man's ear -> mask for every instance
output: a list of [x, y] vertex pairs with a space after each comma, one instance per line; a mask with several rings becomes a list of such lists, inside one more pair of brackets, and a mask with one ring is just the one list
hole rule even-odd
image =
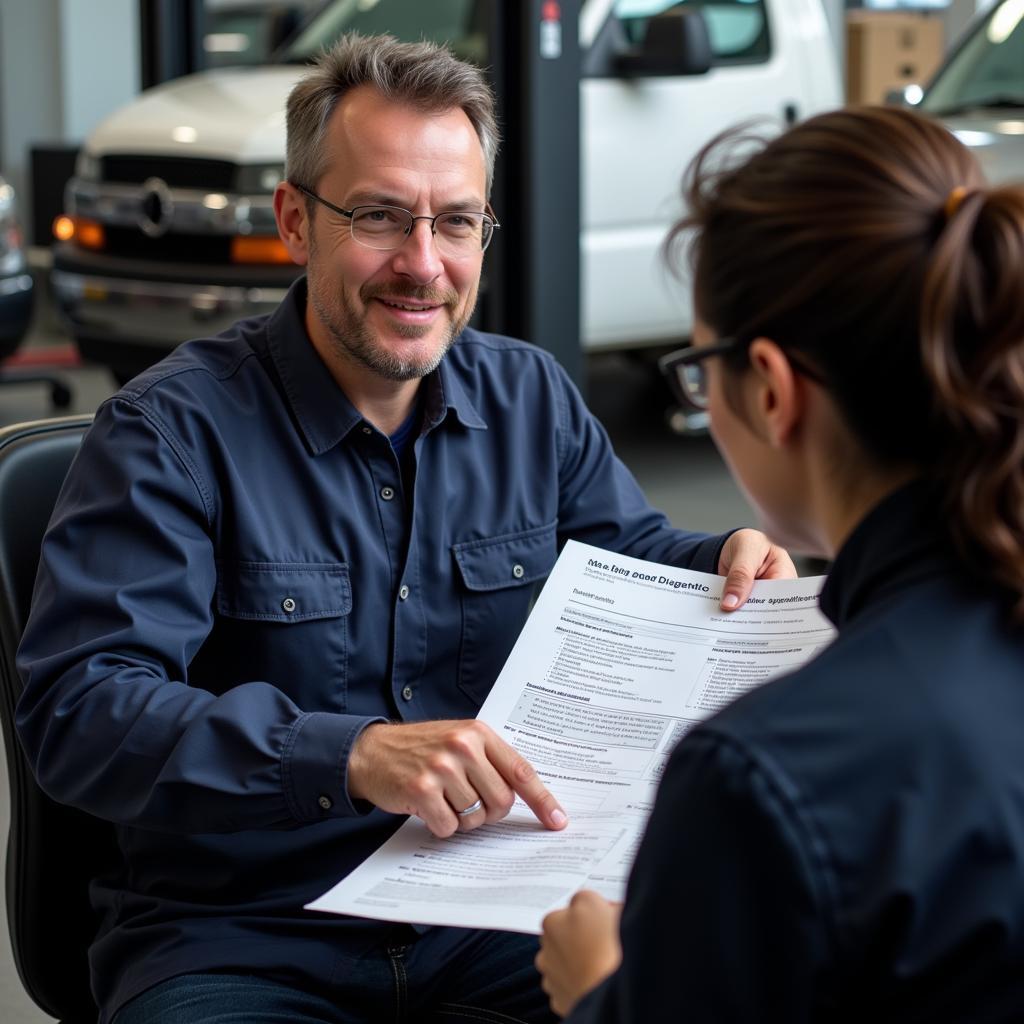
[[309, 233], [311, 229], [305, 198], [290, 182], [282, 181], [276, 187], [274, 197], [274, 211], [279, 235], [291, 258], [297, 265], [304, 266], [308, 263], [309, 253]]
[[803, 418], [806, 396], [794, 370], [785, 353], [776, 343], [766, 338], [756, 338], [748, 348], [750, 365], [758, 385], [755, 409], [751, 410], [759, 417], [763, 431], [762, 435], [773, 447], [781, 448], [790, 440]]

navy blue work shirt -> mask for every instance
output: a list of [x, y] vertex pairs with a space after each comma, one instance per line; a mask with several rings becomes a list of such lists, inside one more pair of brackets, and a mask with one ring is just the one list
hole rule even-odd
[[305, 283], [300, 280], [274, 315], [243, 321], [216, 338], [188, 342], [100, 407], [64, 487], [44, 543], [31, 615], [19, 654], [25, 690], [18, 712], [19, 734], [43, 788], [56, 799], [117, 823], [124, 865], [94, 886], [94, 900], [107, 916], [92, 954], [94, 990], [106, 1017], [135, 993], [178, 973], [225, 968], [331, 981], [340, 953], [371, 945], [386, 925], [307, 912], [301, 908], [359, 863], [391, 833], [401, 819], [349, 800], [345, 771], [354, 741], [371, 721], [475, 717], [525, 620], [533, 593], [569, 537], [637, 556], [714, 572], [723, 538], [679, 532], [651, 507], [552, 356], [521, 342], [467, 330], [422, 388], [422, 422], [403, 471], [388, 439], [348, 402], [312, 346], [304, 329]]
[[622, 968], [580, 1002], [566, 1024], [647, 1024], [656, 1021], [702, 1024], [845, 1022], [992, 1024], [1024, 1021], [1024, 628], [1011, 624], [1007, 594], [976, 580], [956, 559], [937, 522], [944, 504], [918, 483], [887, 498], [863, 521], [840, 551], [822, 595], [821, 608], [839, 629], [835, 642], [804, 668], [745, 696], [686, 736], [671, 757], [629, 884], [622, 928], [625, 956]]

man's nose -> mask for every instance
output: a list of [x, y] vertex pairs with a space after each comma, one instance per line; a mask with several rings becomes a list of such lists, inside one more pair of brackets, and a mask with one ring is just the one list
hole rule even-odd
[[417, 219], [413, 224], [408, 235], [396, 251], [392, 261], [396, 272], [404, 274], [419, 284], [427, 284], [439, 277], [444, 271], [444, 263], [437, 246], [436, 239], [431, 229], [431, 222], [427, 219]]

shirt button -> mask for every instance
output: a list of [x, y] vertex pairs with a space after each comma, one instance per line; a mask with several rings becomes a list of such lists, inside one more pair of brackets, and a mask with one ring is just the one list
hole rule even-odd
[[407, 684], [401, 691], [401, 695], [404, 700], [408, 701], [412, 700], [413, 696], [413, 688]]
[[295, 611], [297, 606], [295, 600], [290, 597], [286, 597], [281, 604], [282, 609], [287, 613], [291, 613]]
[[320, 794], [317, 801], [320, 808], [325, 811], [330, 810], [333, 806], [333, 802], [330, 797], [324, 794]]
[[518, 563], [513, 566], [512, 571], [513, 576], [517, 579], [519, 579], [523, 577], [525, 573], [524, 567]]
[[366, 435], [371, 435], [373, 431], [369, 426], [362, 427], [362, 432]]
[[410, 588], [406, 585], [403, 584], [400, 588], [398, 596], [403, 601], [407, 599], [410, 592]]
[[386, 501], [390, 501], [394, 498], [395, 492], [393, 488], [389, 486], [385, 486], [381, 488], [380, 493], [381, 498]]

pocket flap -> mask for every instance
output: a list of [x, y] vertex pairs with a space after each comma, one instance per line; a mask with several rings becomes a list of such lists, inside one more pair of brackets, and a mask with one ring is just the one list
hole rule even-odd
[[341, 563], [332, 564], [222, 561], [218, 563], [216, 605], [218, 613], [232, 618], [286, 622], [346, 616], [351, 610], [352, 600], [348, 566]]
[[556, 523], [518, 533], [460, 543], [451, 546], [466, 588], [477, 591], [487, 591], [530, 584], [543, 579], [549, 574], [557, 558]]

